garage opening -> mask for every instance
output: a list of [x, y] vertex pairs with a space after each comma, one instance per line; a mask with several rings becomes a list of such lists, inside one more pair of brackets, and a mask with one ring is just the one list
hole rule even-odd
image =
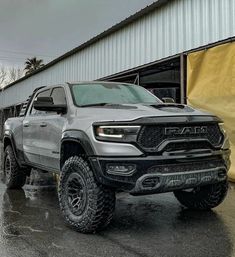
[[126, 72], [125, 74], [113, 76], [106, 78], [106, 80], [119, 82], [132, 83], [143, 86], [150, 91], [155, 95], [161, 99], [168, 97], [173, 98], [176, 103], [182, 102], [181, 94], [184, 94], [184, 86], [185, 85], [181, 86], [182, 81], [182, 77], [185, 74], [182, 74], [182, 70], [181, 66], [183, 65], [180, 57], [176, 57], [167, 61], [150, 65], [144, 68], [141, 68], [131, 72]]

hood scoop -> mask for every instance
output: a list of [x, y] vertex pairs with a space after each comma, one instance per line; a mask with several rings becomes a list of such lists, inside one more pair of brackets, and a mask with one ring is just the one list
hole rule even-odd
[[186, 105], [181, 104], [177, 104], [172, 103], [168, 104], [164, 104], [150, 105], [152, 107], [159, 110], [169, 112], [185, 113], [186, 112], [193, 112], [193, 109], [190, 107]]
[[108, 104], [104, 106], [105, 108], [114, 109], [139, 109], [135, 106], [126, 104]]

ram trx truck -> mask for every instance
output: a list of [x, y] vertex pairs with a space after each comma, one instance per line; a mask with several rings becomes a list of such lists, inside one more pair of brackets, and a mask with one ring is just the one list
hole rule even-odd
[[60, 174], [58, 189], [58, 196], [61, 210], [66, 222], [82, 233], [91, 233], [105, 228], [111, 221], [115, 207], [115, 196], [116, 192], [124, 191], [134, 195], [156, 194], [166, 192], [172, 192], [181, 204], [189, 208], [207, 210], [215, 207], [221, 203], [225, 197], [228, 189], [227, 174], [230, 165], [229, 154], [229, 141], [220, 119], [210, 114], [192, 108], [186, 105], [163, 102], [144, 88], [136, 85], [122, 83], [102, 82], [77, 82], [39, 88], [35, 90], [23, 107], [20, 116], [15, 118], [9, 118], [4, 124], [4, 171], [6, 184], [9, 189], [21, 188], [30, 174], [31, 168]]

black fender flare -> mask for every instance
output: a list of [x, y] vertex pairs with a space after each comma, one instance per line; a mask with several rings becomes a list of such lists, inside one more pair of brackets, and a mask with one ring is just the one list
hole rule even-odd
[[96, 155], [95, 154], [95, 152], [90, 140], [88, 136], [84, 131], [78, 130], [67, 130], [62, 133], [61, 146], [62, 148], [63, 143], [67, 141], [71, 141], [79, 143], [83, 148], [84, 149], [86, 154], [88, 157]]
[[[67, 130], [62, 133], [61, 146], [60, 152], [63, 156], [63, 143], [66, 142], [74, 142], [80, 144], [83, 148], [90, 164], [93, 168], [94, 174], [98, 182], [99, 180], [100, 182], [100, 171], [97, 172], [97, 169], [93, 167], [93, 163], [91, 160], [96, 154], [91, 142], [90, 138], [88, 136], [84, 131], [78, 130]], [[62, 167], [62, 158], [60, 161], [60, 167]]]
[[4, 152], [7, 145], [6, 144], [6, 140], [9, 140], [11, 142], [11, 146], [13, 150], [14, 155], [19, 166], [21, 166], [21, 163], [18, 157], [16, 146], [14, 138], [12, 131], [8, 130], [4, 132], [3, 141], [3, 146]]

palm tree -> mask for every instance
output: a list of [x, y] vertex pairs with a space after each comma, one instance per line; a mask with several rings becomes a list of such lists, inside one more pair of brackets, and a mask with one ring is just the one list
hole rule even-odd
[[36, 70], [44, 66], [43, 61], [42, 59], [38, 59], [35, 57], [31, 58], [27, 58], [26, 62], [25, 63], [25, 69], [23, 70], [26, 70], [26, 75], [31, 73]]

